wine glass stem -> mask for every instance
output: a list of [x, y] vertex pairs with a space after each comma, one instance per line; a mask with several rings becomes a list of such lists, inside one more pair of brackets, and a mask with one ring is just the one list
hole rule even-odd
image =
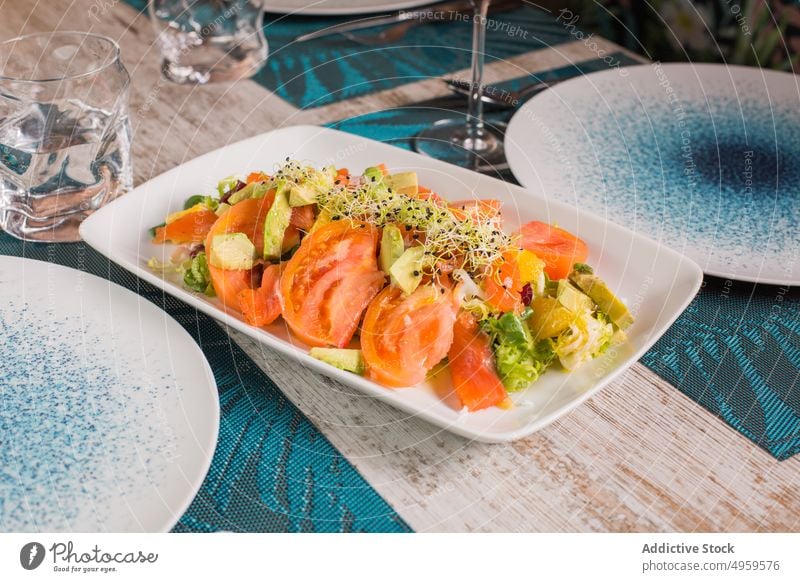
[[482, 91], [483, 87], [483, 69], [485, 57], [485, 46], [487, 22], [487, 16], [490, 0], [472, 0], [474, 9], [471, 67], [471, 89], [468, 99], [467, 117], [466, 122], [467, 126], [468, 148], [475, 149], [476, 144], [482, 137], [484, 132]]

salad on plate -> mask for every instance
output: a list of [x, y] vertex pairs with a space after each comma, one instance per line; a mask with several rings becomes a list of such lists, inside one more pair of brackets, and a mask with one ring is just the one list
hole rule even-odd
[[180, 277], [187, 288], [217, 299], [224, 310], [257, 327], [266, 327], [281, 318], [293, 335], [309, 347], [312, 356], [338, 368], [361, 375], [391, 389], [412, 386], [449, 369], [455, 406], [469, 411], [512, 406], [508, 393], [526, 389], [551, 367], [570, 371], [601, 355], [612, 343], [624, 341], [624, 332], [634, 321], [626, 306], [586, 263], [588, 248], [584, 241], [555, 225], [533, 221], [511, 234], [504, 232], [501, 203], [491, 199], [448, 201], [421, 185], [415, 172], [391, 172], [382, 164], [367, 168], [360, 176], [333, 166], [318, 168], [288, 158], [271, 172], [222, 179], [213, 195], [195, 195], [151, 231], [153, 243], [177, 245], [168, 262], [151, 259], [148, 267], [167, 276]]

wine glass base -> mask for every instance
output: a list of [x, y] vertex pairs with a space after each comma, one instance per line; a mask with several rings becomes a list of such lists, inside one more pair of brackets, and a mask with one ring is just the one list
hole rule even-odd
[[483, 172], [492, 172], [506, 166], [504, 140], [506, 124], [500, 123], [485, 125], [482, 134], [475, 139], [468, 136], [466, 124], [463, 118], [439, 120], [412, 138], [412, 147], [416, 152], [463, 167]]
[[163, 76], [170, 81], [179, 84], [187, 84], [202, 85], [219, 82], [229, 82], [251, 77], [258, 72], [267, 58], [259, 54], [251, 56], [241, 60], [235, 60], [231, 58], [223, 59], [211, 65], [183, 65], [164, 59], [162, 63], [161, 71]]

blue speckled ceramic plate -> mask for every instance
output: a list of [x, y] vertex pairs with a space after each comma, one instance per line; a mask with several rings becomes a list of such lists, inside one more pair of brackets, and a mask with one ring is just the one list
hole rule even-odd
[[202, 483], [214, 452], [219, 423], [219, 407], [215, 381], [202, 352], [181, 326], [150, 302], [117, 285], [91, 275], [49, 263], [0, 256], [0, 489], [0, 532], [42, 531], [144, 532], [169, 530], [185, 511]]
[[795, 285], [800, 281], [800, 76], [752, 68], [702, 64], [654, 64], [596, 73], [560, 84], [532, 99], [516, 113], [508, 128], [506, 148], [511, 170], [522, 184], [551, 198], [576, 205], [657, 240], [693, 258], [706, 273], [733, 279]]

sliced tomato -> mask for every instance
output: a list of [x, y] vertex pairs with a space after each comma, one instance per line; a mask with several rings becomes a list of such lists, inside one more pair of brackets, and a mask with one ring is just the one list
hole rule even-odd
[[278, 290], [282, 266], [275, 264], [266, 267], [263, 272], [260, 288], [254, 289], [244, 289], [239, 292], [238, 299], [240, 308], [246, 322], [253, 326], [260, 327], [267, 325], [275, 321], [281, 315], [281, 309]]
[[503, 403], [507, 397], [507, 393], [496, 371], [493, 355], [487, 335], [481, 331], [474, 316], [467, 312], [461, 312], [455, 322], [453, 334], [453, 341], [448, 354], [448, 359], [454, 390], [462, 405], [472, 412]]
[[322, 226], [304, 239], [299, 248], [286, 264], [280, 283], [280, 294], [283, 316], [292, 331], [305, 343], [312, 346], [346, 346], [352, 339], [365, 308], [384, 285], [384, 275], [378, 268], [376, 252], [380, 231], [373, 225], [340, 220]]
[[392, 387], [406, 387], [418, 384], [424, 380], [428, 372], [447, 355], [453, 340], [453, 327], [459, 306], [455, 291], [446, 286], [432, 283], [419, 286], [411, 295], [406, 295], [396, 286], [387, 287], [370, 304], [365, 314], [361, 334], [361, 346], [369, 377], [382, 385]]
[[177, 219], [164, 226], [156, 228], [156, 230], [153, 242], [157, 244], [168, 242], [179, 244], [203, 242], [210, 230], [217, 220], [217, 215], [209, 209], [190, 212], [181, 216]]
[[450, 211], [460, 220], [464, 220], [469, 216], [477, 219], [486, 220], [490, 220], [499, 217], [501, 212], [502, 204], [499, 200], [491, 199], [471, 199], [469, 200], [463, 200], [449, 203]]
[[534, 253], [545, 263], [545, 271], [552, 280], [562, 279], [568, 276], [574, 264], [585, 261], [588, 255], [588, 247], [584, 241], [565, 230], [542, 222], [534, 221], [522, 226], [520, 230], [521, 238], [521, 246], [525, 249]]
[[507, 251], [484, 279], [484, 289], [487, 301], [497, 309], [503, 312], [519, 312], [523, 308], [521, 294], [523, 286], [517, 257], [518, 253], [514, 251]]

